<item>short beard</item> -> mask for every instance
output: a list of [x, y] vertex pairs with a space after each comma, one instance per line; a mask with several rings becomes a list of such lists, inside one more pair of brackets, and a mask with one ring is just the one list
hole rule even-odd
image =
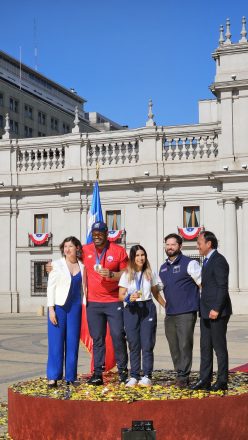
[[169, 252], [168, 254], [166, 250], [166, 255], [169, 257], [173, 257], [177, 256], [180, 252], [178, 249], [177, 251], [173, 251], [175, 252], [169, 254]]

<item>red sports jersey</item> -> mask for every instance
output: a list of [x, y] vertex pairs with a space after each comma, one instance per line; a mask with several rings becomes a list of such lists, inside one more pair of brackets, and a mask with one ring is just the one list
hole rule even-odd
[[[118, 280], [114, 280], [110, 278], [103, 277], [94, 270], [94, 266], [96, 263], [96, 249], [94, 243], [92, 243], [83, 246], [83, 262], [85, 266], [87, 275], [87, 288], [88, 292], [87, 297], [87, 301], [100, 302], [115, 302], [119, 300], [118, 295], [119, 290], [118, 285]], [[112, 242], [108, 242], [108, 247], [100, 263], [102, 267], [114, 272], [118, 272], [126, 268], [128, 257], [124, 248]], [[99, 257], [102, 251], [102, 250], [97, 252]]]

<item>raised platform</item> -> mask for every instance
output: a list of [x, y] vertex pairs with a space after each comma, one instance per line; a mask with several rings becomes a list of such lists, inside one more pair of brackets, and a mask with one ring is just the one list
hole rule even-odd
[[[15, 440], [92, 440], [96, 438], [100, 440], [121, 440], [121, 428], [131, 427], [133, 420], [152, 420], [157, 433], [156, 440], [223, 440], [248, 440], [248, 377], [245, 373], [232, 374], [233, 381], [243, 394], [239, 395], [226, 395], [214, 393], [192, 392], [185, 390], [177, 390], [171, 386], [164, 387], [157, 385], [148, 390], [142, 390], [144, 400], [139, 400], [128, 403], [121, 400], [131, 396], [129, 401], [136, 396], [138, 400], [142, 397], [138, 390], [128, 390], [116, 385], [116, 395], [112, 384], [96, 389], [81, 383], [75, 391], [70, 386], [63, 398], [38, 397], [26, 394], [34, 392], [34, 380], [29, 388], [26, 382], [23, 387], [23, 393], [16, 391], [15, 387], [9, 390], [9, 435]], [[240, 388], [240, 376], [244, 377], [243, 384]], [[103, 401], [105, 394], [108, 394], [108, 401]], [[95, 400], [85, 400], [87, 395], [91, 399]], [[77, 398], [81, 400], [73, 400]]]

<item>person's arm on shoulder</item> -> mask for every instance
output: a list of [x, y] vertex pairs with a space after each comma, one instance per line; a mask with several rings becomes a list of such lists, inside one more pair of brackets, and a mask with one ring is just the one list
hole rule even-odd
[[201, 267], [197, 260], [191, 260], [188, 265], [187, 270], [188, 273], [192, 278], [196, 284], [200, 287], [201, 283]]

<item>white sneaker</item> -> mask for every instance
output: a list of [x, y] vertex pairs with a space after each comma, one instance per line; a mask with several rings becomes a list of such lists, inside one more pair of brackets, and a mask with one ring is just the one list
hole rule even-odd
[[147, 376], [143, 376], [141, 380], [138, 383], [138, 385], [142, 386], [146, 386], [148, 387], [152, 385], [152, 383], [151, 379]]
[[127, 381], [127, 382], [125, 386], [128, 387], [132, 387], [136, 385], [137, 385], [138, 382], [137, 379], [136, 379], [132, 377]]

